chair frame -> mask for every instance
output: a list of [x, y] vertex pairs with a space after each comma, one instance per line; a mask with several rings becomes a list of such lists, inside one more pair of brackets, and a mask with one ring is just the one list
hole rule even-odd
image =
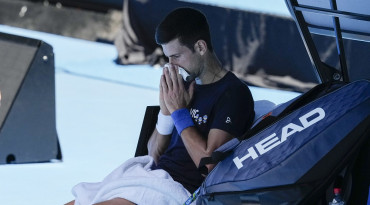
[[[304, 41], [304, 44], [308, 53], [313, 68], [320, 83], [340, 80], [346, 82], [350, 81], [349, 77], [345, 52], [344, 53], [343, 37], [357, 40], [368, 41], [370, 42], [370, 34], [366, 33], [361, 33], [354, 31], [343, 31], [340, 24], [339, 17], [365, 21], [370, 22], [370, 15], [366, 15], [352, 12], [341, 11], [337, 9], [337, 0], [329, 0], [331, 8], [330, 9], [311, 6], [299, 4], [297, 0], [286, 0], [286, 3], [296, 23], [301, 36]], [[322, 62], [320, 58], [312, 37], [311, 33], [330, 36], [335, 36], [341, 70], [341, 74], [334, 68]], [[313, 13], [322, 15], [331, 16], [333, 20], [333, 24], [331, 28], [327, 27], [322, 27], [309, 24], [304, 17], [303, 12]]]

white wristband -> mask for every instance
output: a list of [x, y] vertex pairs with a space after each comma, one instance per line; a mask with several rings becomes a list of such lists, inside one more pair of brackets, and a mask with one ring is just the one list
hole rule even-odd
[[157, 121], [156, 128], [159, 134], [164, 135], [168, 135], [172, 134], [172, 132], [174, 128], [174, 123], [172, 118], [171, 115], [163, 115], [161, 111], [160, 111], [158, 115], [158, 119]]

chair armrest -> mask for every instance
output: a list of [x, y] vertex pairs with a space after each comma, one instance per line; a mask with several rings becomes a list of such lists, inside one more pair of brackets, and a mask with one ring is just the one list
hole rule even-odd
[[155, 128], [155, 126], [157, 122], [157, 117], [160, 110], [160, 106], [147, 106], [144, 117], [141, 130], [139, 137], [135, 154], [135, 157], [140, 156], [147, 155], [148, 153], [147, 145], [150, 138]]

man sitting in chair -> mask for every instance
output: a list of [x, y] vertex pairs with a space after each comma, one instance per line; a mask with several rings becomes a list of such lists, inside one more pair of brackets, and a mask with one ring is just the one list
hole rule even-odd
[[[76, 198], [76, 204], [176, 204], [185, 202], [186, 198], [200, 186], [204, 178], [198, 167], [202, 158], [211, 156], [212, 152], [220, 146], [234, 137], [239, 137], [249, 129], [254, 118], [254, 103], [249, 88], [232, 73], [224, 69], [213, 51], [209, 28], [206, 18], [200, 11], [189, 8], [179, 8], [170, 13], [157, 27], [155, 36], [156, 42], [162, 46], [163, 50], [169, 61], [164, 68], [160, 81], [160, 111], [157, 124], [148, 144], [149, 156], [133, 158], [107, 176], [103, 182], [94, 184], [82, 183], [74, 187], [73, 191]], [[190, 75], [187, 79], [191, 82], [185, 82], [179, 73], [182, 68]], [[133, 177], [135, 185], [129, 183], [124, 177]], [[152, 183], [149, 181], [160, 181], [155, 185], [140, 185], [140, 183]], [[146, 161], [140, 170], [136, 170], [138, 164], [142, 163]], [[206, 171], [212, 170], [213, 166], [207, 164]], [[184, 192], [182, 199], [177, 196]], [[164, 178], [169, 181], [164, 182], [159, 178]], [[154, 178], [152, 173], [156, 173]]]

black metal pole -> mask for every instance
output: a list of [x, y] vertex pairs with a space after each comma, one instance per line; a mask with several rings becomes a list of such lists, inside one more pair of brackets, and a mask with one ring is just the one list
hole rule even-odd
[[294, 8], [298, 7], [298, 3], [297, 0], [290, 0], [290, 2], [292, 6], [292, 14], [293, 14], [296, 21], [297, 25], [299, 28], [298, 30], [303, 38], [303, 42], [305, 46], [307, 51], [313, 68], [319, 83], [326, 82], [331, 79], [331, 77], [326, 75], [326, 74], [323, 70], [321, 61], [315, 45], [311, 35], [305, 23], [302, 11], [297, 10]]
[[[335, 34], [336, 38], [337, 50], [339, 58], [341, 69], [343, 80], [345, 82], [349, 82], [348, 69], [347, 70], [346, 58], [344, 50], [343, 40], [340, 26], [340, 22], [338, 17], [333, 17], [333, 21]], [[339, 10], [337, 8], [336, 0], [332, 0], [330, 1], [331, 7], [331, 9], [335, 10]]]

